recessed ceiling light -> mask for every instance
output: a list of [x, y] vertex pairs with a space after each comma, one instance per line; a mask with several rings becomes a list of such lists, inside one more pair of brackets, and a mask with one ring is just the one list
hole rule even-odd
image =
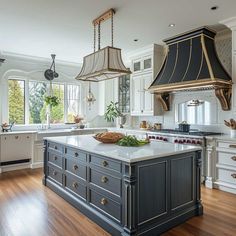
[[175, 27], [175, 25], [176, 24], [173, 23], [169, 24], [169, 27]]
[[134, 42], [138, 42], [138, 39], [134, 39]]
[[218, 9], [220, 7], [216, 6], [212, 6], [211, 9], [213, 11]]

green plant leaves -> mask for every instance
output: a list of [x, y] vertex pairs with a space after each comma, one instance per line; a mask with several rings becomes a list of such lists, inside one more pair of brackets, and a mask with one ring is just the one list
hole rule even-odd
[[106, 111], [104, 115], [105, 116], [105, 120], [109, 122], [114, 122], [115, 118], [116, 118], [122, 115], [122, 114], [119, 109], [118, 104], [118, 102], [115, 102], [115, 103], [111, 101], [109, 105], [107, 107]]

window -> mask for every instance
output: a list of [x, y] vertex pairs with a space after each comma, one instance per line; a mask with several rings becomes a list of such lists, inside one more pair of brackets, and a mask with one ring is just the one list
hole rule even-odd
[[130, 111], [130, 76], [128, 75], [124, 75], [119, 78], [119, 85], [118, 89], [119, 89], [118, 93], [119, 103], [119, 108], [122, 113], [129, 113]]
[[[17, 124], [37, 124], [46, 123], [47, 117], [47, 106], [44, 101], [44, 97], [48, 95], [49, 87], [50, 86], [48, 82], [24, 80], [12, 79], [8, 79], [8, 86], [9, 87], [8, 94], [8, 105], [9, 123], [13, 122], [13, 121]], [[52, 107], [51, 112], [51, 123], [55, 123], [74, 122], [74, 115], [79, 114], [80, 102], [80, 86], [78, 85], [63, 83], [52, 83], [52, 95], [57, 96], [60, 101], [58, 106]]]
[[73, 85], [67, 85], [67, 122], [73, 123], [74, 121], [74, 116], [78, 114], [79, 114], [79, 107], [80, 95], [80, 91], [79, 86]]
[[45, 121], [45, 115], [44, 113], [46, 109], [44, 107], [44, 96], [46, 95], [47, 85], [46, 83], [34, 81], [29, 81], [29, 112], [30, 110], [29, 123], [32, 124], [39, 124]]
[[8, 88], [9, 86], [8, 94], [9, 114], [9, 123], [15, 122], [17, 124], [24, 124], [25, 122], [25, 82], [22, 80], [15, 80], [12, 79], [8, 80]]

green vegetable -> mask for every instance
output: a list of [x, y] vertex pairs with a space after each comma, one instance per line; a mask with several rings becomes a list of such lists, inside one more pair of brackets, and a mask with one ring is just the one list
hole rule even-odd
[[126, 136], [118, 141], [117, 144], [117, 145], [124, 146], [141, 146], [146, 144], [150, 142], [146, 140], [139, 140], [134, 136], [129, 135], [127, 136]]

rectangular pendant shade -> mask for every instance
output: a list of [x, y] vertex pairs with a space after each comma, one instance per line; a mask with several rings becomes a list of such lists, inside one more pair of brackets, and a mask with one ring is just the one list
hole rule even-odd
[[131, 74], [131, 71], [124, 66], [121, 56], [121, 49], [108, 46], [93, 53], [89, 55], [84, 57], [83, 61], [83, 65], [81, 70], [79, 74], [76, 78], [77, 80], [88, 81], [97, 82], [101, 81], [118, 77], [127, 74]]

